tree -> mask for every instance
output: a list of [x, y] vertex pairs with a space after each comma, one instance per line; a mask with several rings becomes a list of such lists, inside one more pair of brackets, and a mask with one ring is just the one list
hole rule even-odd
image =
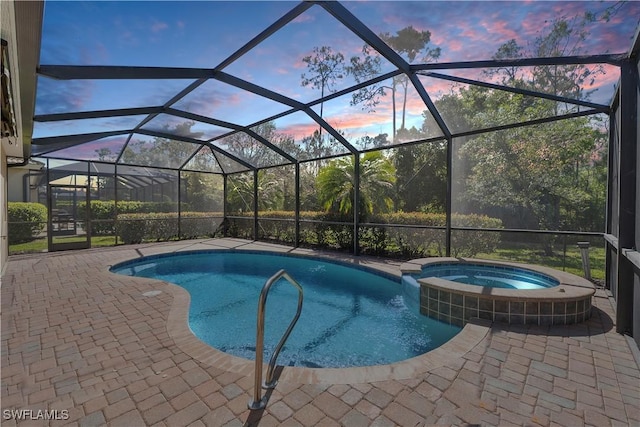
[[[362, 105], [364, 110], [374, 111], [379, 102], [381, 97], [386, 96], [386, 90], [391, 90], [392, 110], [392, 140], [396, 142], [398, 129], [396, 122], [397, 118], [396, 96], [398, 87], [402, 88], [403, 105], [402, 110], [402, 119], [400, 129], [405, 129], [406, 107], [407, 102], [409, 77], [403, 74], [393, 78], [390, 86], [379, 83], [361, 89], [352, 93], [351, 105]], [[381, 39], [401, 55], [412, 62], [419, 58], [421, 62], [430, 62], [439, 58], [441, 51], [440, 47], [432, 48], [428, 47], [431, 36], [430, 31], [419, 31], [410, 26], [397, 31], [395, 35], [388, 33], [380, 34]], [[365, 44], [360, 56], [353, 56], [350, 60], [350, 65], [346, 67], [347, 73], [353, 75], [357, 83], [368, 80], [380, 74], [382, 61], [380, 55]]]
[[[355, 55], [350, 58], [350, 64], [346, 68], [347, 73], [353, 76], [358, 84], [371, 79], [380, 74], [381, 70], [381, 57], [376, 51], [372, 51], [368, 45], [363, 45], [361, 55]], [[373, 112], [380, 101], [380, 97], [386, 96], [385, 89], [393, 90], [393, 86], [385, 86], [381, 84], [374, 84], [358, 90], [352, 93], [352, 99], [349, 105], [361, 105], [363, 110]], [[393, 108], [394, 130], [395, 128], [395, 102]]]
[[[395, 169], [391, 161], [383, 156], [382, 151], [367, 152], [362, 156], [358, 173], [360, 178], [360, 212], [362, 218], [373, 213], [390, 211], [394, 205], [390, 194], [395, 180]], [[354, 201], [355, 165], [355, 160], [353, 156], [333, 160], [319, 171], [317, 178], [318, 199], [326, 211], [347, 215], [352, 214]]]
[[[602, 228], [605, 181], [602, 171], [605, 157], [602, 141], [606, 140], [606, 131], [590, 118], [576, 118], [539, 125], [509, 129], [459, 140], [457, 146], [462, 146], [455, 161], [463, 172], [461, 183], [465, 190], [459, 194], [459, 206], [471, 205], [487, 214], [500, 217], [507, 227], [553, 230], [571, 229], [591, 231]], [[447, 122], [453, 132], [482, 128], [492, 125], [515, 123], [542, 117], [549, 117], [573, 110], [574, 105], [492, 89], [472, 86], [441, 98], [435, 104], [443, 116], [453, 117]], [[584, 84], [599, 75], [600, 68], [580, 65], [535, 67], [526, 73], [519, 67], [499, 68], [488, 74], [492, 77], [497, 77], [506, 85], [578, 99], [588, 99], [589, 94], [583, 90]], [[536, 39], [529, 52], [512, 40], [499, 48], [494, 58], [499, 59], [537, 56], [579, 55], [581, 44], [589, 34], [586, 25], [594, 18], [588, 14], [575, 19], [559, 18], [551, 23], [549, 31]], [[552, 254], [552, 239], [545, 239], [545, 253]]]
[[[387, 33], [381, 34], [381, 38], [392, 48], [401, 55], [405, 55], [409, 62], [414, 62], [419, 55], [421, 55], [419, 60], [423, 63], [430, 62], [439, 58], [441, 51], [440, 47], [432, 48], [428, 47], [431, 37], [430, 31], [419, 31], [413, 28], [413, 26], [409, 26], [397, 31], [394, 36]], [[393, 78], [392, 90], [394, 107], [394, 119], [395, 117], [395, 94], [397, 85], [401, 87], [403, 92], [403, 100], [401, 129], [405, 129], [405, 124], [406, 108], [409, 80], [408, 76], [402, 74]], [[394, 139], [395, 137], [395, 125], [394, 127]]]
[[403, 210], [408, 212], [419, 211], [437, 212], [441, 213], [445, 211], [447, 182], [446, 143], [445, 141], [416, 144], [406, 147], [397, 148], [394, 158], [397, 178], [395, 196], [395, 206], [397, 210]]
[[[124, 150], [121, 159], [123, 163], [142, 165], [164, 166], [170, 168], [178, 168], [200, 147], [195, 143], [185, 142], [162, 137], [155, 137], [150, 141], [136, 139], [132, 139]], [[163, 131], [168, 134], [174, 134], [195, 139], [199, 139], [203, 137], [203, 132], [194, 132], [190, 129], [196, 124], [192, 121], [186, 121], [170, 127], [168, 124], [163, 126]]]
[[[253, 211], [254, 187], [253, 173], [247, 172], [229, 176], [228, 185], [228, 195], [229, 211], [234, 212], [238, 212]], [[258, 210], [277, 210], [282, 209], [284, 197], [284, 191], [276, 175], [270, 170], [262, 170], [258, 171]]]
[[[221, 175], [208, 173], [183, 171], [181, 175], [181, 181], [183, 188], [181, 195], [181, 202], [186, 203], [190, 211], [199, 212], [205, 212], [222, 211], [223, 207], [223, 181]], [[183, 205], [182, 210], [186, 210]]]
[[[324, 98], [325, 90], [332, 92], [334, 91], [336, 82], [344, 78], [346, 72], [344, 66], [344, 55], [339, 52], [334, 53], [330, 46], [313, 47], [313, 54], [304, 57], [303, 60], [307, 65], [309, 75], [304, 72], [301, 76], [302, 80], [301, 84], [304, 88], [309, 85], [316, 89], [321, 89], [321, 98]], [[323, 117], [323, 101], [320, 104], [320, 117]], [[322, 144], [322, 129], [320, 126], [319, 131], [319, 139]]]

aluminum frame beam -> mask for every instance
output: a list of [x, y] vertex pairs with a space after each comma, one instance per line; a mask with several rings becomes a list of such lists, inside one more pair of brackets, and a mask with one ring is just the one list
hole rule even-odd
[[215, 69], [219, 71], [225, 68], [255, 47], [270, 36], [313, 6], [313, 4], [308, 2], [301, 2], [271, 25], [252, 39], [239, 49], [219, 64]]
[[529, 90], [516, 88], [502, 85], [475, 80], [454, 76], [431, 72], [418, 72], [418, 74], [439, 79], [488, 88], [519, 94], [541, 98], [587, 107], [599, 110], [604, 113], [609, 113], [610, 107], [606, 105], [555, 95]]
[[502, 59], [470, 61], [446, 62], [418, 64], [413, 64], [409, 66], [413, 72], [429, 70], [462, 69], [473, 68], [485, 68], [540, 66], [567, 65], [594, 64], [609, 64], [619, 66], [623, 63], [626, 56], [625, 54], [603, 54], [601, 55], [567, 56], [551, 57], [544, 57], [513, 59]]
[[[131, 130], [119, 130], [113, 131], [81, 134], [57, 136], [51, 137], [37, 138], [32, 140], [32, 147], [33, 155], [37, 156], [68, 148], [107, 137], [121, 135], [125, 135], [131, 132]], [[43, 147], [44, 149], [38, 150], [39, 147]], [[47, 147], [53, 148], [48, 151]]]
[[[189, 119], [230, 129], [234, 131], [244, 132], [291, 162], [294, 163], [298, 160], [282, 150], [278, 147], [274, 145], [266, 139], [255, 132], [248, 127], [199, 115], [197, 114], [171, 108], [167, 108], [165, 113], [180, 117]], [[230, 136], [237, 132], [231, 132], [210, 139], [206, 142], [212, 142]]]
[[175, 140], [184, 142], [188, 142], [202, 146], [209, 146], [213, 150], [229, 158], [253, 171], [257, 168], [244, 160], [214, 145], [207, 141], [203, 141], [192, 138], [156, 131], [145, 129], [136, 129], [135, 133], [143, 134], [148, 136], [157, 137]]
[[213, 77], [216, 73], [213, 69], [203, 68], [159, 67], [131, 66], [104, 66], [82, 65], [40, 65], [37, 70], [38, 74], [47, 77], [58, 80], [102, 80], [106, 79], [110, 80], [117, 79], [135, 80], [140, 79], [150, 80], [157, 79], [205, 79]]
[[154, 106], [150, 107], [129, 108], [121, 109], [113, 109], [77, 112], [46, 114], [34, 115], [34, 121], [39, 122], [49, 122], [71, 120], [114, 117], [147, 114], [158, 114], [164, 112], [163, 106]]

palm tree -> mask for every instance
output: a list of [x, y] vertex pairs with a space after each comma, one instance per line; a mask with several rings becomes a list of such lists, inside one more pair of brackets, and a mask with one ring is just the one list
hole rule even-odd
[[[377, 212], [384, 212], [392, 209], [393, 203], [390, 193], [395, 182], [395, 168], [390, 160], [384, 157], [380, 151], [366, 153], [362, 156], [359, 169], [360, 181], [360, 213], [362, 217]], [[355, 157], [351, 156], [334, 160], [320, 170], [317, 177], [317, 184], [319, 201], [327, 212], [338, 212], [346, 216], [353, 212], [355, 172]]]
[[[233, 212], [253, 211], [254, 183], [252, 173], [242, 173], [231, 176], [228, 183], [229, 187], [229, 210]], [[281, 181], [277, 178], [273, 172], [264, 170], [258, 171], [258, 210], [278, 210], [283, 208], [284, 194]]]

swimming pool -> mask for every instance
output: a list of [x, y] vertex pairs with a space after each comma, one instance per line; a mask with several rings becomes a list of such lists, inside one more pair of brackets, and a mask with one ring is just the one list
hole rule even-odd
[[[461, 328], [440, 322], [418, 313], [418, 308], [410, 309], [405, 302], [399, 281], [370, 269], [315, 258], [246, 251], [199, 251], [148, 257], [119, 264], [113, 267], [112, 271], [121, 274], [161, 279], [181, 286], [190, 293], [189, 325], [194, 334], [209, 345], [225, 352], [248, 359], [255, 359], [256, 315], [259, 294], [266, 280], [280, 269], [284, 269], [304, 287], [304, 302], [301, 316], [278, 360], [281, 365], [311, 367], [342, 367], [365, 366], [393, 363], [420, 355], [441, 345], [460, 332]], [[268, 358], [294, 314], [297, 304], [297, 290], [280, 280], [273, 287], [266, 304], [265, 350]]]

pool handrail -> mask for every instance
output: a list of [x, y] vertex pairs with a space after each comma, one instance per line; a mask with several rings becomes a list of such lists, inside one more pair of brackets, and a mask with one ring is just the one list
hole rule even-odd
[[[277, 358], [283, 346], [298, 320], [301, 313], [303, 300], [303, 290], [300, 284], [295, 280], [283, 269], [281, 269], [267, 280], [261, 291], [258, 304], [257, 321], [256, 346], [254, 392], [253, 401], [248, 402], [248, 406], [250, 410], [262, 409], [267, 405], [261, 396], [261, 388], [274, 389], [278, 381], [273, 379], [274, 369]], [[271, 286], [281, 278], [284, 278], [298, 290], [298, 301], [297, 310], [295, 315], [275, 349], [273, 354], [269, 362], [264, 386], [261, 384], [262, 380], [263, 358], [264, 338], [264, 317], [266, 301]]]

